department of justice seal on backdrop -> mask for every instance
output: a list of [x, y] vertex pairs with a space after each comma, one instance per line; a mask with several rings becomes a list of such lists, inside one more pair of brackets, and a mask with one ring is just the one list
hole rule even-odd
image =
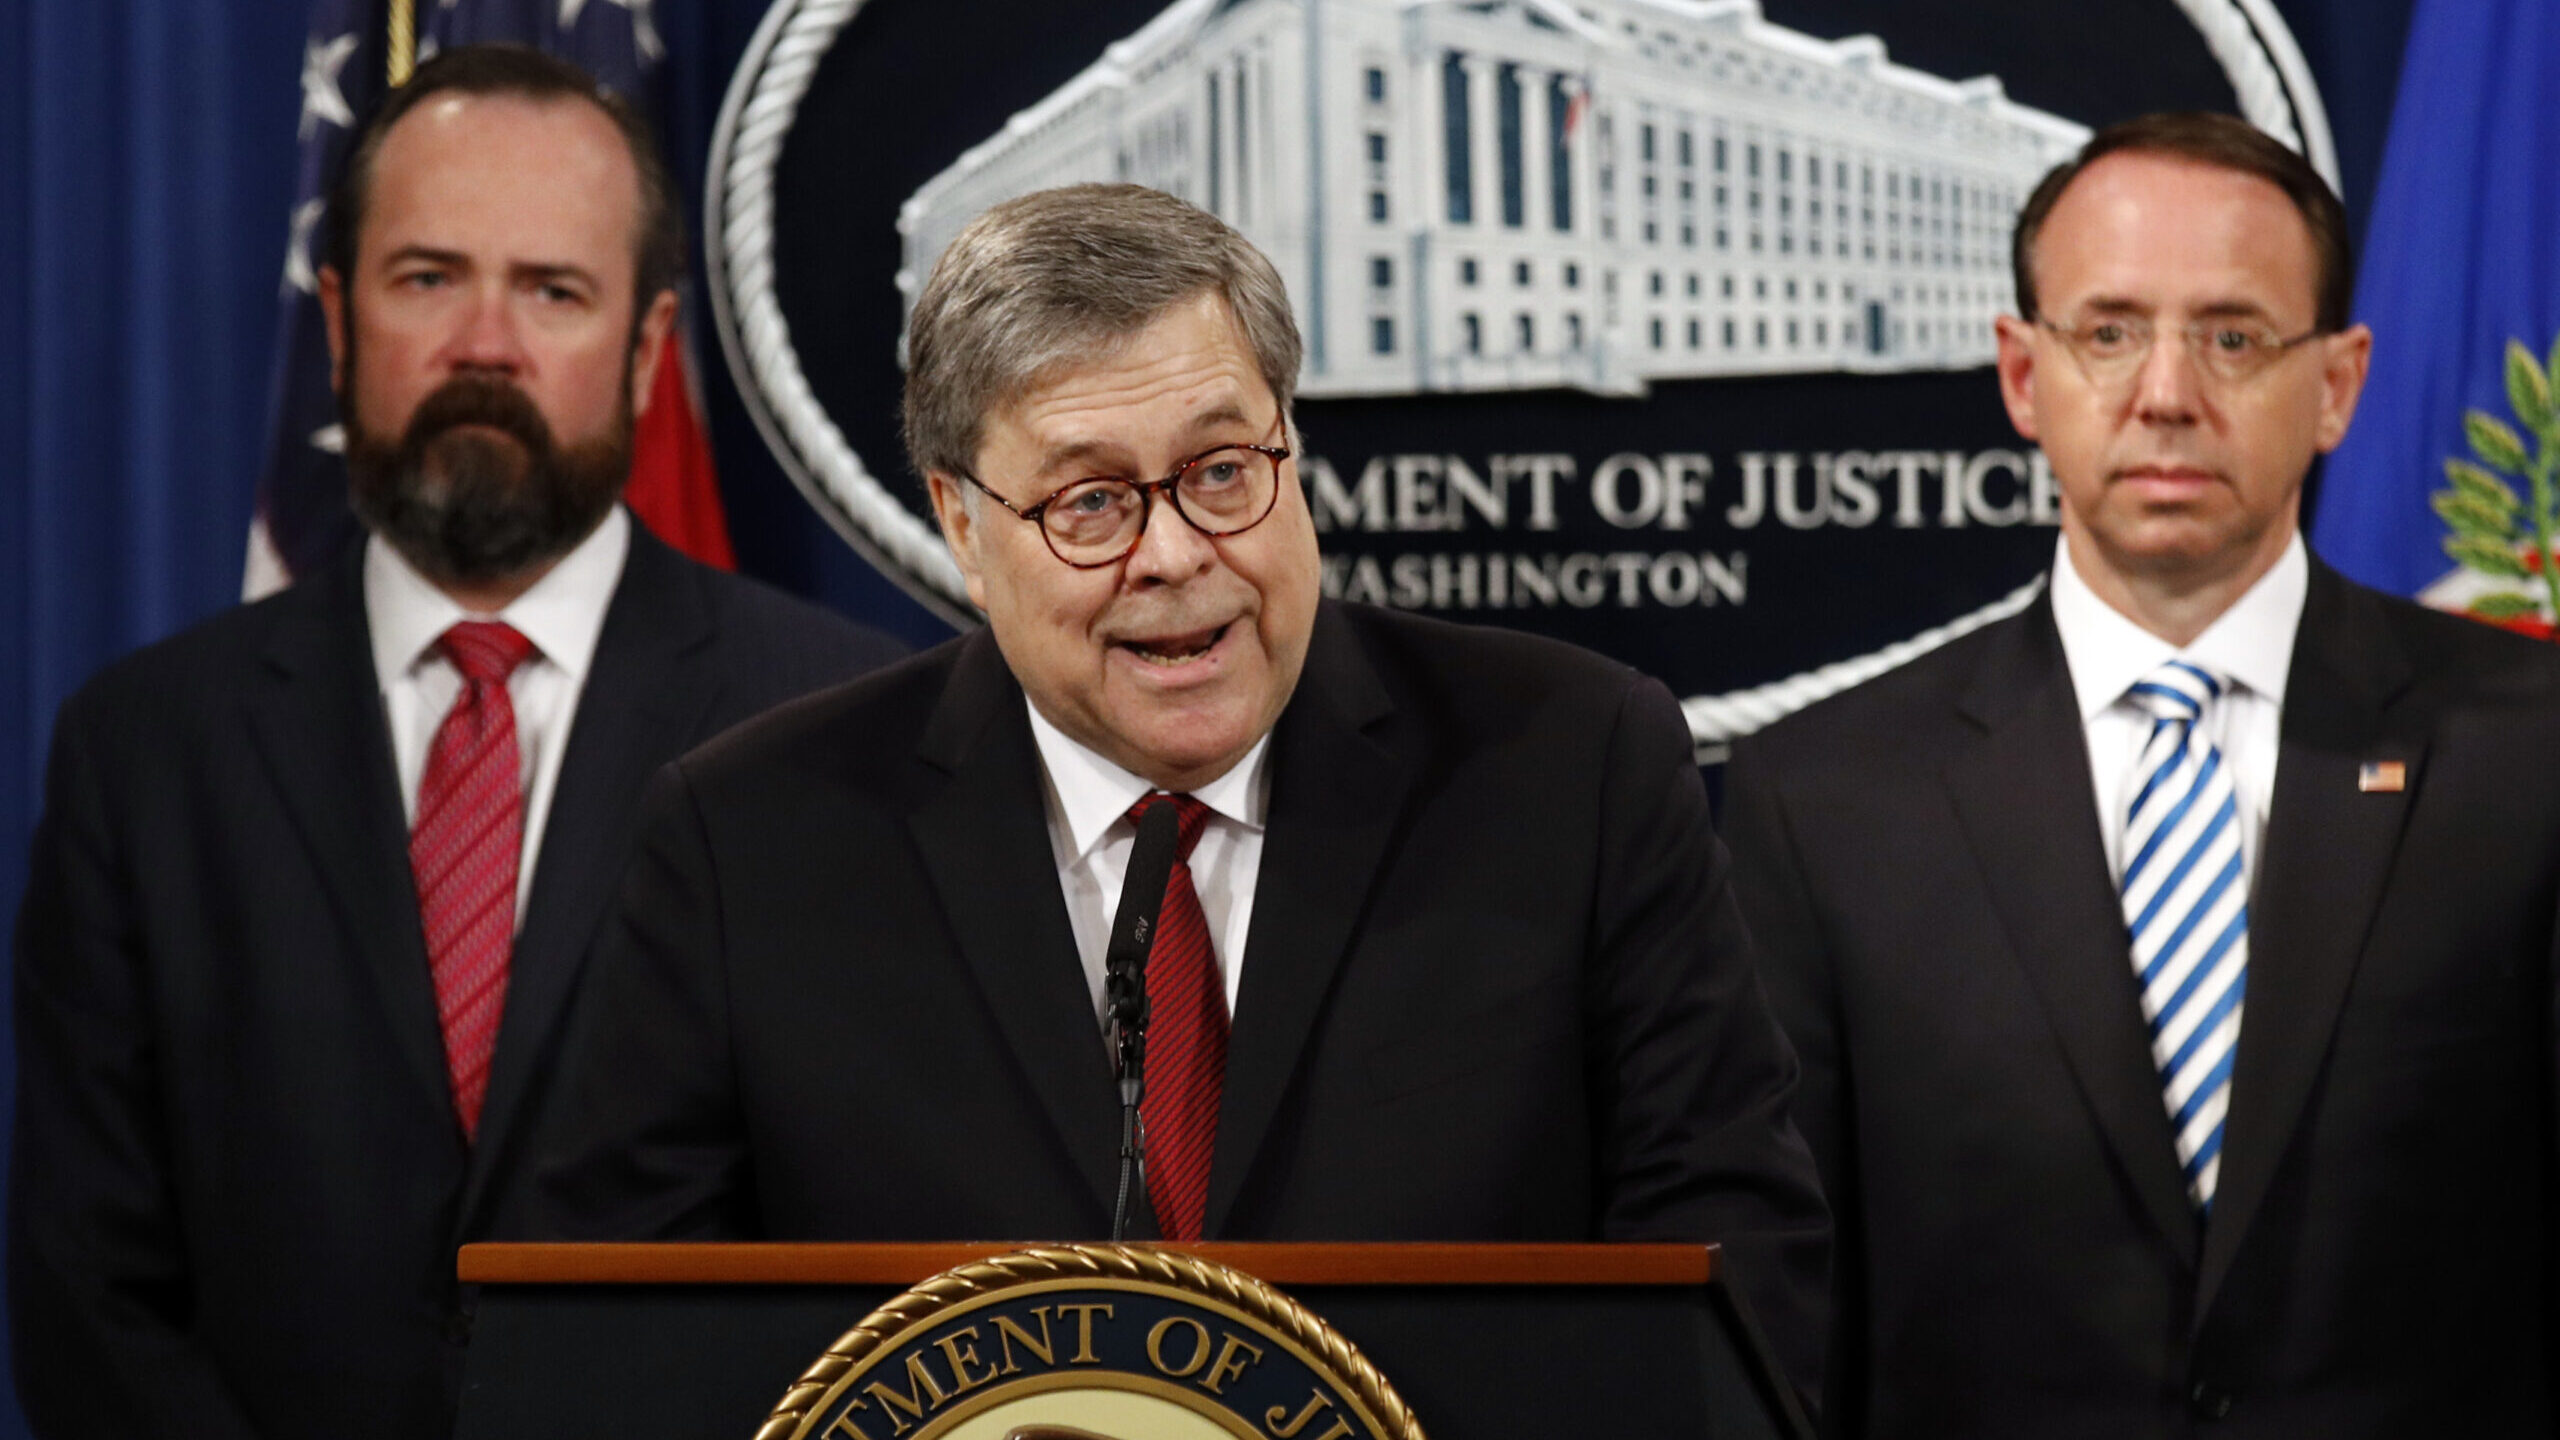
[[1216, 214], [1267, 253], [1286, 281], [1304, 341], [1297, 468], [1321, 542], [1326, 596], [1520, 628], [1593, 648], [1665, 680], [1680, 697], [1702, 762], [1744, 734], [2030, 604], [2054, 553], [2059, 500], [2043, 457], [2014, 436], [1991, 373], [1997, 317], [2013, 310], [2009, 234], [2021, 200], [2097, 126], [2150, 109], [2232, 110], [2337, 176], [2323, 103], [2274, 0], [1970, 0], [1962, 28], [1853, 0], [986, 0], [775, 0], [723, 105], [705, 183], [711, 300], [730, 369], [771, 448], [822, 516], [923, 604], [960, 626], [976, 616], [899, 452], [895, 422], [906, 311], [951, 235], [990, 203], [1085, 179], [1151, 184]]

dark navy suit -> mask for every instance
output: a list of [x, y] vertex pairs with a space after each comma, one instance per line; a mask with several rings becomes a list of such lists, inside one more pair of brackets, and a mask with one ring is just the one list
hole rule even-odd
[[358, 555], [280, 596], [239, 609], [109, 667], [63, 707], [16, 953], [20, 1097], [12, 1168], [10, 1290], [19, 1391], [38, 1434], [60, 1436], [446, 1437], [467, 1326], [452, 1277], [459, 1243], [518, 1231], [530, 1141], [586, 954], [628, 856], [632, 817], [648, 775], [672, 756], [774, 703], [893, 658], [895, 642], [815, 608], [683, 559], [636, 527], [569, 737], [519, 938], [477, 1145], [466, 1145], [453, 1111], [386, 723], [367, 633]]

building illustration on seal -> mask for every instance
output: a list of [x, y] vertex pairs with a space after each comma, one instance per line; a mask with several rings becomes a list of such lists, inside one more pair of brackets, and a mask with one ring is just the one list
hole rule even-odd
[[1031, 190], [1081, 181], [1131, 181], [1161, 188], [1217, 213], [1268, 253], [1288, 285], [1308, 347], [1301, 392], [1315, 397], [1567, 387], [1638, 396], [1655, 380], [1824, 371], [1888, 372], [1972, 367], [1994, 358], [1993, 318], [2010, 306], [2010, 220], [2039, 177], [2088, 138], [2085, 127], [2011, 101], [1994, 75], [1951, 81], [1893, 63], [1876, 36], [1826, 41], [1767, 22], [1757, 0], [1180, 0], [924, 185], [900, 209], [907, 305], [957, 229], [989, 205]]

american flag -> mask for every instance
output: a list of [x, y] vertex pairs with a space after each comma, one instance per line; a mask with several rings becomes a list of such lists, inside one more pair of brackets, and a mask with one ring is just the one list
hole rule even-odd
[[[355, 131], [397, 76], [446, 47], [501, 41], [538, 48], [571, 61], [648, 112], [654, 111], [652, 82], [665, 49], [651, 18], [651, 0], [313, 0], [300, 73], [298, 178], [282, 275], [267, 449], [244, 571], [244, 596], [255, 599], [327, 563], [357, 532], [347, 504], [339, 427], [316, 281], [325, 245], [326, 193]], [[691, 381], [691, 348], [681, 327], [654, 382], [650, 404], [638, 422], [627, 504], [654, 533], [695, 558], [730, 569], [734, 563], [706, 432]]]

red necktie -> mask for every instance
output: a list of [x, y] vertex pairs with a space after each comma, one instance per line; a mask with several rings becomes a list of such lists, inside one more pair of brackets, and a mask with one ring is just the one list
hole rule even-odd
[[1154, 793], [1142, 799], [1128, 812], [1134, 821], [1162, 802], [1176, 806], [1179, 836], [1145, 973], [1149, 1007], [1146, 1084], [1140, 1111], [1146, 1137], [1146, 1182], [1164, 1239], [1200, 1239], [1223, 1082], [1229, 1024], [1223, 981], [1213, 958], [1208, 927], [1187, 861], [1209, 818], [1207, 807], [1189, 795]]
[[409, 848], [457, 1114], [467, 1138], [475, 1138], [506, 986], [514, 927], [523, 809], [522, 782], [514, 713], [507, 686], [510, 674], [535, 649], [530, 641], [504, 623], [465, 621], [448, 628], [438, 645], [463, 678], [463, 688], [436, 731], [422, 781]]

